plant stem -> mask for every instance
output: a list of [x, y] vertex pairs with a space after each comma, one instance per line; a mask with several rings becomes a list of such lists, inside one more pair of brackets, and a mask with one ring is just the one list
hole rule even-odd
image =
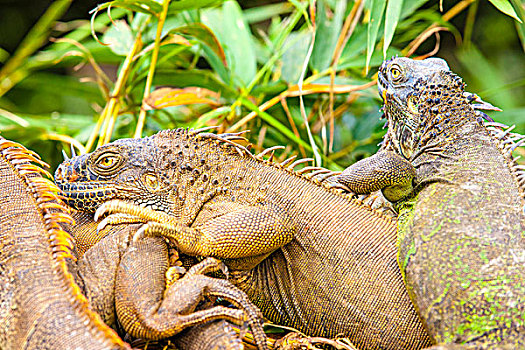
[[150, 91], [160, 48], [160, 42], [162, 34], [162, 31], [167, 15], [170, 0], [164, 0], [162, 4], [163, 8], [158, 21], [156, 34], [154, 47], [152, 53], [150, 65], [143, 96], [142, 103], [137, 123], [136, 129], [134, 134], [134, 138], [140, 138], [142, 135], [142, 131], [144, 126], [146, 114], [145, 102], [146, 98], [150, 93]]

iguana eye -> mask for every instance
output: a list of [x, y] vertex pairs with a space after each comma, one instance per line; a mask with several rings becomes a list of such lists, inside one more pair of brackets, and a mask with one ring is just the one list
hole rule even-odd
[[109, 168], [117, 162], [116, 157], [112, 156], [106, 156], [99, 160], [97, 164], [105, 168]]
[[401, 79], [402, 75], [402, 73], [400, 69], [394, 66], [390, 70], [390, 75], [393, 81], [398, 81]]
[[98, 156], [94, 162], [93, 161], [94, 166], [92, 168], [94, 171], [102, 175], [106, 175], [110, 174], [115, 170], [121, 165], [121, 157], [118, 153], [112, 152], [107, 152]]

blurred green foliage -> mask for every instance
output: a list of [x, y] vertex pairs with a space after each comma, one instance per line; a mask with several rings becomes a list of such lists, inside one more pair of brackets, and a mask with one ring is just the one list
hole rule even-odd
[[[29, 30], [32, 12], [17, 11], [16, 2], [1, 6], [4, 13], [19, 14], [8, 21], [9, 28], [0, 27], [0, 65], [0, 127], [2, 136], [18, 141], [39, 153], [53, 168], [62, 160], [61, 149], [69, 150], [71, 144], [83, 151], [117, 138], [150, 135], [161, 129], [218, 125], [220, 132], [251, 130], [248, 136], [257, 151], [276, 145], [286, 145], [284, 152], [275, 155], [282, 159], [294, 154], [315, 158], [325, 166], [338, 170], [374, 152], [384, 132], [379, 116], [380, 101], [373, 83], [376, 71], [385, 56], [432, 54], [447, 59], [452, 69], [463, 77], [472, 92], [503, 109], [504, 113], [492, 114], [498, 121], [517, 125], [517, 131], [525, 132], [525, 26], [517, 20], [525, 18], [524, 2], [517, 0], [478, 0], [446, 1], [404, 0], [320, 0], [279, 2], [206, 0], [117, 0], [99, 5], [90, 17], [86, 12], [82, 20], [70, 15], [93, 3], [86, 1], [71, 5], [71, 0], [55, 0], [40, 12]], [[150, 95], [157, 88], [167, 86], [178, 88], [158, 90]]]

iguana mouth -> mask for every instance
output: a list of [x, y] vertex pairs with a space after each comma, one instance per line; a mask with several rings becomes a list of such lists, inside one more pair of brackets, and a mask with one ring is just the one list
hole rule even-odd
[[117, 189], [105, 187], [103, 184], [97, 183], [82, 184], [76, 183], [66, 183], [57, 181], [57, 185], [61, 191], [61, 195], [63, 196], [63, 200], [70, 206], [78, 210], [87, 211], [95, 210], [97, 206], [90, 203], [96, 202], [98, 198], [101, 203], [109, 199], [115, 198], [117, 194]]

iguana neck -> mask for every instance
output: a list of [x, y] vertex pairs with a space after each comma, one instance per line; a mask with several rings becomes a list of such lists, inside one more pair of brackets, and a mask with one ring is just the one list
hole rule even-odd
[[[438, 72], [423, 84], [414, 88], [411, 102], [415, 107], [410, 120], [418, 125], [408, 133], [405, 122], [393, 126], [391, 137], [395, 148], [410, 161], [417, 171], [414, 195], [397, 203], [399, 211], [398, 226], [399, 262], [410, 294], [423, 320], [438, 342], [477, 342], [489, 345], [498, 344], [498, 332], [506, 332], [509, 343], [523, 326], [522, 312], [508, 305], [512, 299], [525, 301], [525, 290], [519, 281], [522, 277], [525, 241], [522, 191], [515, 175], [513, 161], [505, 142], [512, 143], [504, 134], [499, 140], [484, 126], [465, 96], [462, 81], [450, 72]], [[512, 319], [516, 326], [502, 326]], [[472, 311], [465, 301], [475, 304]]]

